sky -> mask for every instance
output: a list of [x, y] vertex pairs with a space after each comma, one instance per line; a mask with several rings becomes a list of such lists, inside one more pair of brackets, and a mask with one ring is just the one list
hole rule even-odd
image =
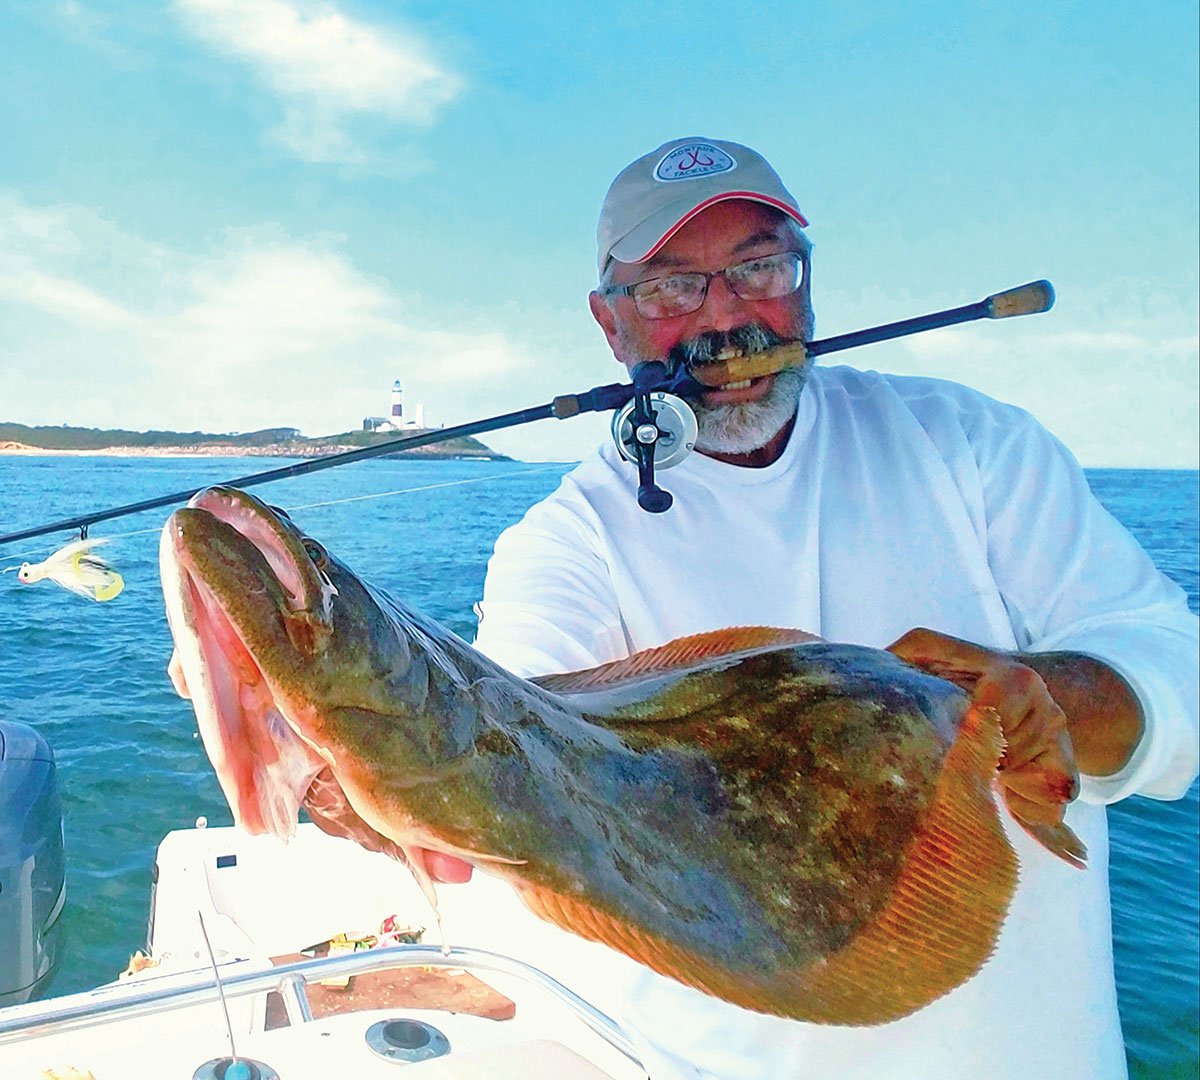
[[[0, 0], [0, 421], [217, 432], [292, 425], [313, 436], [352, 429], [387, 410], [394, 378], [430, 422], [456, 425], [623, 378], [586, 306], [595, 278], [595, 217], [611, 179], [626, 163], [677, 136], [725, 138], [753, 146], [771, 160], [810, 221], [817, 338], [963, 304], [1029, 280], [1050, 278], [1059, 296], [1052, 312], [1017, 320], [972, 323], [826, 357], [819, 362], [954, 379], [1031, 411], [1088, 466], [1197, 467], [1200, 456], [1198, 18], [1196, 0], [1051, 4], [830, 2], [593, 4], [370, 0]], [[525, 460], [576, 460], [607, 437], [607, 418], [590, 415], [487, 436], [489, 446]]]

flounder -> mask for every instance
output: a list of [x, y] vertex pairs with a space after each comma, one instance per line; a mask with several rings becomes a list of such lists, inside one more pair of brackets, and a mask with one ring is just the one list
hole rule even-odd
[[405, 860], [431, 897], [430, 853], [460, 857], [507, 879], [534, 913], [570, 931], [617, 949], [660, 973], [749, 1009], [817, 1023], [878, 1024], [905, 1016], [957, 987], [980, 969], [993, 949], [1017, 880], [1016, 858], [1003, 832], [993, 786], [1003, 746], [998, 717], [952, 684], [911, 667], [886, 651], [826, 642], [796, 630], [740, 628], [692, 636], [596, 669], [527, 680], [515, 677], [452, 634], [364, 583], [282, 516], [243, 491], [213, 487], [170, 517], [161, 536], [161, 567], [168, 617], [204, 743], [237, 822], [250, 832], [291, 836], [301, 806], [325, 830]]

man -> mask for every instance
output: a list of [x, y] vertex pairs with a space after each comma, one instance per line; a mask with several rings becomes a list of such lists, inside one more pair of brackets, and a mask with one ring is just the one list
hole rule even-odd
[[[636, 470], [608, 446], [590, 458], [498, 541], [485, 586], [477, 646], [523, 676], [590, 667], [697, 632], [739, 625], [797, 627], [836, 641], [891, 648], [905, 659], [954, 678], [1000, 712], [1007, 745], [1001, 783], [1007, 831], [1021, 861], [1021, 880], [993, 958], [966, 984], [909, 1018], [873, 1028], [822, 1027], [747, 1012], [642, 969], [632, 980], [624, 1016], [652, 1077], [1111, 1077], [1126, 1075], [1112, 971], [1104, 804], [1133, 793], [1178, 798], [1196, 774], [1197, 624], [1181, 594], [1094, 499], [1072, 456], [1027, 414], [954, 384], [837, 367], [808, 367], [713, 389], [698, 401], [698, 450], [663, 478], [675, 504], [661, 515], [638, 509]], [[750, 352], [812, 336], [810, 248], [800, 207], [764, 158], [739, 144], [693, 137], [665, 144], [621, 171], [604, 200], [598, 232], [600, 286], [590, 296], [590, 308], [617, 359], [628, 368], [652, 359], [698, 366], [732, 352]], [[1064, 819], [1088, 847], [1089, 868], [1082, 872], [1047, 854], [1025, 831], [1051, 837]]]

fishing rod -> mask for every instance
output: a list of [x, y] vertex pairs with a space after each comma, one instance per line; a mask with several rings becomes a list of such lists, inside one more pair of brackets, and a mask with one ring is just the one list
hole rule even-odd
[[[565, 419], [585, 413], [615, 410], [612, 432], [623, 457], [637, 465], [639, 475], [638, 504], [649, 512], [662, 512], [671, 506], [671, 495], [655, 484], [655, 468], [670, 468], [693, 449], [697, 426], [694, 414], [684, 400], [725, 384], [775, 373], [804, 364], [809, 358], [978, 319], [1000, 319], [1048, 311], [1054, 303], [1054, 290], [1049, 281], [1040, 280], [998, 293], [971, 304], [811, 342], [786, 344], [747, 356], [733, 357], [690, 370], [653, 360], [635, 366], [630, 383], [604, 384], [576, 394], [560, 395], [548, 403], [455, 426], [310, 459], [228, 480], [223, 486], [245, 488], [451, 440], [511, 428], [544, 419]], [[187, 501], [211, 484], [73, 517], [0, 536], [1, 545], [65, 530], [78, 530], [84, 540], [92, 524]]]

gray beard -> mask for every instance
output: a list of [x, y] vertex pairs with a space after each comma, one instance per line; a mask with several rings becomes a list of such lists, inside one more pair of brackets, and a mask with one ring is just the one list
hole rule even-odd
[[708, 407], [696, 402], [691, 403], [696, 414], [698, 429], [695, 445], [698, 450], [729, 454], [746, 454], [763, 447], [793, 420], [811, 365], [810, 359], [801, 367], [788, 368], [776, 374], [774, 383], [767, 395], [761, 401]]

